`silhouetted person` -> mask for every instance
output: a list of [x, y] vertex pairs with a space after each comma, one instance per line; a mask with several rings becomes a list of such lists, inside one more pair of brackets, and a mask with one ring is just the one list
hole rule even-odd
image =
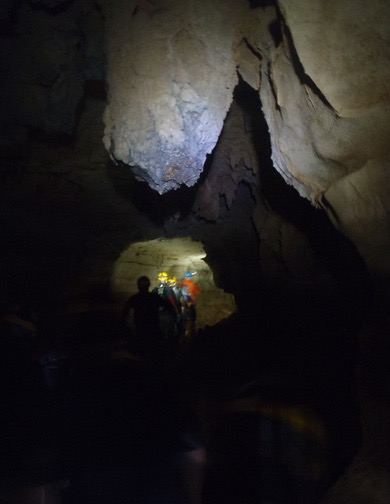
[[176, 277], [172, 276], [173, 277], [168, 278], [168, 285], [172, 290], [173, 297], [173, 301], [175, 306], [176, 316], [176, 341], [178, 345], [182, 345], [185, 330], [185, 326], [184, 313], [186, 306], [185, 300], [182, 291], [181, 287], [178, 285]]
[[169, 309], [165, 308], [160, 310], [160, 328], [165, 346], [166, 357], [169, 358], [174, 353], [175, 349], [178, 345], [177, 323], [177, 319], [180, 313], [180, 311], [177, 305], [175, 294], [172, 287], [169, 284], [168, 279], [168, 275], [165, 271], [158, 274], [158, 286], [153, 289], [153, 292], [157, 294], [171, 304]]
[[197, 297], [201, 291], [197, 284], [192, 280], [192, 276], [193, 276], [197, 273], [188, 271], [184, 273], [184, 277], [180, 284], [181, 292], [185, 302], [184, 319], [185, 332], [184, 336], [184, 340], [188, 342], [194, 337], [196, 330], [196, 301]]
[[154, 361], [161, 360], [162, 356], [163, 344], [160, 326], [160, 308], [170, 310], [172, 310], [172, 305], [156, 293], [150, 292], [150, 279], [146, 276], [142, 276], [137, 279], [138, 293], [129, 297], [124, 306], [122, 312], [122, 319], [126, 320], [129, 313], [130, 309], [134, 309], [134, 320], [136, 336], [144, 351], [145, 356]]

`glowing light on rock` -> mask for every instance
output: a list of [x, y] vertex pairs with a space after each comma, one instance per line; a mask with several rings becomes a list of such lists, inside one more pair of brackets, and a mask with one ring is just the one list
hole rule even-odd
[[195, 279], [201, 290], [201, 294], [197, 301], [197, 327], [201, 328], [207, 325], [213, 325], [223, 319], [228, 317], [235, 312], [236, 307], [233, 295], [225, 292], [214, 284], [213, 273], [205, 261], [206, 254], [201, 243], [185, 237], [168, 239], [163, 238], [130, 244], [122, 253], [115, 264], [111, 278], [111, 289], [119, 304], [124, 302], [127, 296], [137, 292], [136, 281], [139, 276], [146, 275], [151, 279], [152, 288], [157, 285], [157, 276], [160, 271], [165, 271], [170, 276], [175, 276], [179, 282], [188, 269], [196, 273]]

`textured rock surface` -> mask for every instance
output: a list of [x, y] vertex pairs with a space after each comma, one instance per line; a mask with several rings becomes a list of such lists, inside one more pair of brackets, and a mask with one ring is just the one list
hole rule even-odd
[[323, 206], [336, 226], [354, 241], [374, 275], [379, 278], [387, 276], [390, 268], [390, 259], [387, 253], [390, 238], [388, 195], [390, 191], [390, 183], [386, 171], [390, 156], [388, 141], [390, 136], [389, 107], [389, 24], [385, 21], [390, 15], [388, 4], [380, 1], [368, 4], [346, 0], [341, 3], [294, 1], [281, 1], [284, 19], [283, 38], [279, 47], [270, 49], [265, 45], [261, 95], [265, 116], [270, 128], [273, 163], [286, 181], [314, 203]]
[[358, 116], [362, 116], [362, 109], [366, 109], [375, 104], [389, 100], [390, 69], [389, 64], [390, 49], [388, 44], [389, 30], [389, 4], [383, 0], [377, 0], [368, 3], [362, 0], [325, 1], [321, 0], [281, 0], [280, 4], [287, 21], [303, 71], [315, 84], [339, 116], [344, 117], [352, 116], [357, 112]]
[[[297, 189], [299, 193], [325, 209], [335, 226], [355, 243], [375, 279], [377, 288], [377, 303], [386, 305], [388, 298], [388, 282], [390, 266], [389, 246], [390, 242], [389, 208], [390, 180], [388, 175], [390, 124], [388, 119], [389, 101], [389, 25], [385, 20], [389, 18], [389, 4], [379, 1], [368, 4], [346, 0], [342, 2], [314, 2], [281, 0], [281, 10], [284, 18], [283, 37], [278, 47], [269, 49], [264, 43], [261, 97], [271, 136], [273, 163], [286, 181]], [[383, 382], [387, 378], [388, 354], [385, 350], [384, 339], [389, 326], [372, 320], [367, 324], [369, 337], [361, 336], [361, 358], [358, 369], [362, 413], [364, 429], [362, 449], [350, 469], [325, 500], [330, 503], [387, 503], [389, 474], [385, 461], [388, 454], [388, 436], [389, 413], [387, 401], [370, 399], [370, 397], [384, 397]], [[382, 315], [380, 307], [373, 319], [381, 320]], [[380, 330], [373, 331], [371, 326], [379, 326]], [[374, 368], [382, 371], [373, 373]]]
[[70, 136], [74, 134], [80, 109], [80, 104], [83, 94], [83, 85], [86, 80], [104, 80], [104, 66], [103, 19], [101, 13], [90, 0], [72, 3], [55, 1], [44, 2], [12, 2], [4, 7], [3, 20], [0, 11], [0, 32], [1, 40], [0, 53], [2, 61], [0, 77], [0, 104], [2, 112], [0, 127], [0, 144], [2, 148], [12, 146], [23, 141], [32, 129], [51, 136], [58, 135]]
[[[101, 310], [119, 313], [128, 295], [136, 291], [136, 279], [143, 274], [149, 275], [155, 287], [158, 271], [166, 270], [180, 280], [188, 267], [198, 272], [196, 279], [202, 291], [198, 304], [198, 328], [214, 324], [230, 315], [236, 310], [234, 295], [215, 285], [212, 271], [205, 261], [206, 255], [202, 244], [188, 238], [192, 230], [185, 222], [178, 222], [178, 216], [168, 215], [168, 210], [153, 191], [144, 192], [128, 169], [113, 166], [101, 141], [103, 130], [102, 115], [105, 101], [88, 97], [79, 121], [76, 142], [70, 146], [56, 145], [48, 148], [45, 143], [31, 142], [27, 151], [19, 152], [18, 161], [7, 161], [1, 172], [0, 227], [1, 233], [0, 306], [6, 303], [8, 297], [24, 295], [32, 297], [50, 311], [60, 305], [62, 310], [73, 313]], [[212, 234], [220, 242], [226, 241], [214, 225]]]
[[[350, 0], [332, 4], [318, 0], [314, 4], [305, 0], [280, 2], [281, 15], [278, 19], [274, 8], [256, 9], [249, 13], [234, 3], [170, 2], [134, 2], [130, 5], [117, 1], [107, 5], [107, 27], [110, 98], [105, 115], [105, 145], [114, 158], [132, 166], [137, 176], [161, 193], [185, 184], [191, 186], [198, 180], [206, 160], [216, 145], [232, 100], [233, 89], [237, 82], [236, 68], [243, 79], [260, 92], [263, 110], [269, 128], [274, 166], [289, 184], [316, 206], [322, 206], [339, 229], [354, 241], [375, 276], [387, 275], [390, 260], [385, 251], [390, 240], [387, 223], [388, 208], [385, 196], [390, 190], [383, 166], [388, 163], [390, 127], [388, 119], [389, 103], [388, 26], [385, 21], [388, 5], [379, 0], [357, 6]], [[198, 199], [206, 218], [215, 218], [218, 202], [211, 187], [217, 183], [208, 178]], [[346, 185], [355, 188], [359, 196], [354, 198], [355, 219], [345, 207]], [[230, 202], [240, 178], [236, 175], [220, 191]], [[376, 233], [366, 211], [364, 201], [368, 202], [378, 221]], [[234, 171], [239, 155], [237, 148], [230, 165]], [[367, 176], [353, 176], [358, 170]], [[364, 184], [369, 172], [370, 185]]]
[[176, 238], [169, 239], [161, 238], [132, 244], [123, 252], [114, 265], [111, 280], [112, 293], [123, 305], [128, 295], [137, 293], [136, 282], [141, 273], [150, 277], [153, 288], [157, 283], [157, 276], [159, 271], [166, 271], [169, 276], [176, 276], [179, 283], [185, 271], [190, 270], [196, 273], [194, 280], [202, 291], [197, 300], [197, 328], [203, 328], [207, 325], [213, 325], [224, 319], [228, 318], [236, 309], [233, 295], [226, 293], [215, 285], [212, 271], [205, 261], [206, 254], [201, 243], [194, 241], [189, 238]]
[[[162, 194], [183, 185], [194, 186], [207, 160], [213, 158], [208, 175], [199, 191], [195, 206], [200, 217], [214, 224], [189, 221], [192, 236], [203, 241], [218, 284], [237, 295], [255, 292], [264, 277], [282, 293], [289, 281], [314, 283], [317, 287], [322, 279], [331, 284], [330, 296], [345, 310], [355, 285], [348, 283], [355, 272], [347, 260], [336, 262], [343, 251], [311, 211], [306, 218], [312, 220], [310, 234], [295, 215], [299, 207], [287, 206], [288, 194], [276, 185], [272, 203], [268, 200], [265, 165], [254, 154], [252, 141], [260, 141], [248, 128], [247, 111], [238, 110], [232, 96], [240, 75], [261, 97], [254, 114], [264, 114], [270, 138], [273, 167], [302, 196], [326, 211], [333, 224], [354, 242], [384, 294], [388, 294], [389, 256], [389, 81], [389, 2], [281, 0], [279, 16], [273, 7], [250, 10], [247, 2], [157, 0], [127, 1], [105, 1], [110, 95], [105, 114], [105, 145], [113, 158], [131, 166], [138, 177]], [[135, 185], [127, 166], [111, 166], [100, 143], [103, 102], [93, 105], [94, 113], [82, 115], [83, 82], [103, 78], [102, 17], [98, 2], [20, 1], [9, 0], [0, 6], [2, 72], [0, 76], [2, 119], [2, 145], [14, 144], [34, 129], [66, 135], [83, 132], [77, 144], [52, 146], [48, 153], [38, 141], [2, 164], [1, 222], [4, 250], [1, 286], [20, 283], [26, 290], [34, 288], [47, 297], [82, 290], [87, 284], [103, 285], [110, 277], [114, 262], [132, 242], [160, 237], [169, 227], [155, 226], [145, 213], [168, 217], [163, 204]], [[388, 503], [388, 446], [390, 418], [388, 403], [388, 325], [372, 320], [360, 341], [361, 358], [358, 372], [364, 433], [361, 453], [326, 502], [338, 504]], [[316, 238], [330, 269], [336, 268], [345, 288], [341, 296], [329, 274], [320, 268], [312, 248]], [[335, 336], [328, 327], [319, 332], [335, 369], [339, 362], [327, 343]], [[286, 304], [297, 320], [304, 316], [300, 297], [291, 311], [292, 295]], [[184, 234], [187, 222], [174, 220], [173, 233]], [[319, 297], [320, 321], [331, 318]], [[248, 210], [252, 211], [260, 245], [254, 233]]]
[[[323, 207], [336, 227], [353, 240], [378, 283], [386, 284], [390, 265], [389, 246], [390, 241], [388, 196], [390, 192], [389, 178], [386, 172], [390, 155], [388, 141], [390, 130], [388, 118], [389, 101], [388, 28], [388, 5], [380, 0], [367, 4], [346, 0], [342, 2], [280, 1], [281, 15], [278, 21], [272, 8], [246, 25], [244, 31], [252, 50], [250, 57], [246, 58], [246, 45], [237, 52], [249, 63], [241, 65], [241, 77], [257, 90], [260, 85], [260, 98], [270, 134], [273, 164], [287, 182], [315, 205]], [[169, 102], [164, 95], [163, 118], [168, 110], [173, 133], [164, 139], [162, 150], [153, 134], [122, 128], [123, 116], [112, 112], [106, 119], [110, 132], [116, 124], [126, 134], [121, 138], [117, 131], [118, 145], [105, 141], [115, 156], [127, 163], [139, 165], [147, 171], [139, 172], [151, 185], [161, 192], [183, 182], [191, 185], [196, 180], [187, 174], [182, 178], [166, 169], [173, 166], [165, 155], [166, 151], [176, 152], [177, 146], [185, 145], [185, 154], [192, 152], [181, 136], [183, 127], [172, 76], [168, 75], [165, 89], [171, 89]], [[245, 175], [245, 168], [253, 168], [237, 148], [232, 147], [235, 155], [230, 160], [223, 136], [217, 148], [220, 154], [198, 196], [197, 207], [206, 219], [214, 219], [219, 211], [218, 196], [223, 193], [229, 206], [234, 198], [235, 188]], [[270, 259], [274, 254], [285, 259], [283, 266], [299, 275], [299, 242], [304, 252], [309, 249], [294, 228], [273, 215], [269, 215], [258, 206], [255, 215], [256, 226]], [[347, 476], [330, 496], [331, 502], [365, 502], [373, 478], [383, 482], [387, 472], [381, 468], [381, 457], [371, 455], [378, 467], [375, 471], [364, 449]], [[366, 426], [364, 446], [376, 443], [372, 435], [376, 424], [374, 410], [364, 398], [362, 404]], [[229, 103], [228, 98], [217, 114], [220, 120], [208, 125], [213, 147]], [[192, 177], [198, 177], [210, 146], [197, 152], [202, 155], [187, 165], [194, 171]], [[219, 74], [219, 90], [225, 98], [224, 86], [231, 87], [230, 73], [225, 71]], [[128, 133], [137, 140], [143, 151], [138, 157], [129, 152]], [[353, 492], [358, 465], [368, 479]], [[386, 485], [376, 484], [377, 502], [386, 502]], [[191, 130], [197, 132], [202, 125], [199, 113], [191, 117]], [[261, 83], [255, 76], [257, 55], [261, 58]], [[147, 121], [144, 109], [138, 104], [137, 111], [130, 114]], [[271, 260], [265, 264], [268, 274], [277, 275], [278, 268], [271, 274], [275, 261]], [[270, 38], [270, 21], [281, 29]], [[232, 26], [227, 24], [224, 39], [230, 40]], [[380, 353], [380, 345], [376, 334], [371, 343]], [[136, 96], [151, 102], [150, 93]], [[160, 142], [162, 126], [155, 128]], [[152, 103], [152, 114], [157, 115], [156, 103]], [[153, 160], [142, 158], [149, 151]], [[220, 71], [219, 60], [215, 59], [215, 67]], [[192, 61], [198, 63], [196, 49]], [[375, 359], [379, 369], [384, 364]], [[159, 157], [163, 153], [163, 170]], [[225, 122], [232, 121], [233, 114]]]
[[147, 181], [151, 187], [162, 193], [184, 184], [191, 186], [198, 180], [207, 156], [215, 147], [226, 115], [232, 100], [233, 90], [238, 81], [233, 52], [240, 39], [237, 24], [241, 15], [239, 3], [233, 1], [199, 2], [171, 0], [163, 2], [145, 3], [115, 1], [108, 10], [107, 17], [109, 103], [105, 115], [105, 145], [115, 159], [133, 166], [138, 177]]
[[236, 102], [233, 102], [226, 119], [221, 136], [215, 151], [214, 160], [207, 178], [198, 191], [193, 208], [201, 217], [211, 221], [216, 221], [220, 214], [220, 205], [219, 196], [224, 196], [227, 208], [231, 208], [235, 199], [235, 195], [238, 185], [242, 182], [247, 182], [254, 185], [256, 181], [254, 176], [258, 169], [258, 162], [251, 132], [245, 130], [245, 123], [244, 114]]
[[390, 188], [388, 169], [389, 169], [389, 160], [385, 158], [369, 160], [363, 167], [338, 181], [325, 192], [326, 199], [329, 204], [330, 217], [336, 220], [336, 226], [343, 232], [349, 236], [356, 245], [369, 266], [372, 273], [382, 285], [381, 278], [385, 283], [390, 275], [390, 260], [389, 256], [390, 244], [390, 204], [389, 200]]

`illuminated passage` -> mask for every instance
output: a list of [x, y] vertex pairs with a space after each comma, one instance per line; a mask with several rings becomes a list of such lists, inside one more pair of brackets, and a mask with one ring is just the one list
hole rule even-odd
[[236, 306], [233, 295], [225, 292], [215, 285], [212, 271], [204, 260], [206, 255], [202, 244], [189, 238], [178, 238], [166, 239], [161, 238], [153, 240], [134, 243], [124, 250], [114, 265], [113, 273], [111, 277], [111, 289], [118, 302], [124, 302], [128, 295], [137, 292], [136, 281], [139, 276], [146, 275], [151, 279], [151, 288], [157, 285], [157, 277], [159, 272], [164, 271], [170, 276], [175, 276], [178, 282], [182, 279], [185, 272], [189, 270], [196, 273], [193, 278], [202, 290], [197, 301], [197, 327], [201, 328], [207, 325], [212, 325], [229, 316], [236, 310]]

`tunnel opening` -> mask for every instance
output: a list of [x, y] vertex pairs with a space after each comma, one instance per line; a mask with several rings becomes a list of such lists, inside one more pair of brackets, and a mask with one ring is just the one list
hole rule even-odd
[[122, 306], [128, 296], [137, 293], [136, 281], [142, 275], [148, 276], [151, 280], [151, 288], [157, 287], [158, 272], [166, 272], [169, 278], [175, 277], [179, 284], [183, 279], [186, 271], [190, 271], [196, 275], [195, 279], [201, 291], [197, 303], [197, 317], [196, 324], [198, 329], [213, 325], [222, 320], [229, 317], [236, 309], [233, 295], [226, 293], [215, 285], [213, 273], [205, 260], [206, 254], [201, 243], [186, 237], [177, 237], [173, 238], [163, 238], [131, 244], [119, 257], [114, 266], [111, 278], [111, 287], [112, 295]]

